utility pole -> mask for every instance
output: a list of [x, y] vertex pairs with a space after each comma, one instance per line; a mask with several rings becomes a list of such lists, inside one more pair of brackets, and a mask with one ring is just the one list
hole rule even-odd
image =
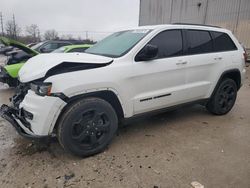
[[207, 19], [207, 15], [209, 2], [208, 1], [210, 0], [206, 0], [205, 8], [204, 15], [203, 23], [205, 26]]
[[170, 19], [169, 23], [171, 24], [172, 22], [173, 8], [173, 2], [174, 4], [173, 0], [171, 2], [170, 18], [169, 21]]
[[86, 31], [86, 39], [88, 39], [88, 31]]
[[0, 20], [2, 33], [2, 36], [4, 36], [4, 32], [3, 21], [3, 16], [1, 11], [0, 14]]
[[16, 28], [15, 15], [13, 13], [13, 34], [14, 38], [17, 38]]

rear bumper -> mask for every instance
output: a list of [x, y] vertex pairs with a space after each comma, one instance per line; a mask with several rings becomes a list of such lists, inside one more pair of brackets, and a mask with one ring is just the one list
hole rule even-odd
[[2, 105], [0, 108], [0, 116], [9, 122], [16, 130], [19, 134], [20, 135], [26, 138], [33, 140], [46, 141], [44, 142], [49, 141], [50, 137], [51, 136], [41, 136], [29, 134], [25, 131], [18, 121], [21, 122], [22, 122], [23, 126], [25, 123], [25, 125], [28, 129], [30, 128], [30, 124], [23, 118], [25, 117], [19, 116], [22, 114], [21, 110], [19, 111], [6, 105]]

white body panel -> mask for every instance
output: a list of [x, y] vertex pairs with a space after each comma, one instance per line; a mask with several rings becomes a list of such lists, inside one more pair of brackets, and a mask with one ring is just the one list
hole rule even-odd
[[62, 63], [63, 62], [86, 63], [92, 63], [97, 64], [108, 63], [113, 60], [112, 59], [112, 58], [82, 53], [63, 53], [59, 55], [54, 55], [53, 53], [50, 53], [46, 54], [41, 54], [36, 56], [32, 58], [27, 61], [19, 72], [19, 77], [21, 82], [27, 82], [41, 78], [45, 76], [48, 70]]
[[33, 116], [33, 120], [29, 120], [27, 119], [31, 124], [31, 126], [32, 132], [28, 130], [25, 126], [20, 123], [23, 129], [30, 133], [28, 134], [43, 136], [47, 135], [51, 133], [52, 133], [51, 127], [54, 127], [51, 125], [54, 125], [60, 112], [62, 108], [67, 104], [59, 98], [55, 97], [51, 97], [47, 96], [43, 97], [37, 95], [32, 91], [29, 90], [28, 94], [25, 96], [25, 100], [20, 104], [20, 108], [24, 108], [27, 111], [32, 112]]
[[[68, 97], [72, 97], [78, 95], [95, 91], [110, 90], [114, 92], [118, 98], [121, 104], [124, 113], [124, 117], [128, 118], [138, 114], [154, 110], [197, 100], [209, 98], [223, 72], [232, 69], [238, 69], [241, 74], [242, 81], [243, 83], [245, 71], [244, 66], [243, 50], [237, 40], [232, 36], [231, 32], [223, 29], [200, 26], [166, 25], [164, 26], [148, 26], [143, 28], [153, 30], [146, 37], [137, 44], [126, 54], [119, 58], [110, 58], [101, 56], [86, 54], [57, 54], [39, 55], [29, 60], [22, 68], [19, 75], [21, 82], [29, 82], [44, 77], [47, 71], [63, 62], [95, 63], [97, 64], [106, 63], [113, 61], [110, 65], [99, 68], [86, 70], [82, 70], [55, 75], [47, 78], [44, 82], [52, 82], [52, 93], [62, 93]], [[235, 43], [238, 49], [235, 51], [184, 56], [137, 62], [134, 59], [136, 55], [144, 46], [144, 45], [158, 33], [169, 29], [196, 29], [218, 31], [227, 33]], [[21, 105], [26, 110], [34, 114], [34, 120], [30, 121], [34, 134], [41, 135], [51, 134], [55, 123], [62, 109], [67, 104], [57, 97], [38, 97], [33, 92], [29, 92], [25, 97]]]

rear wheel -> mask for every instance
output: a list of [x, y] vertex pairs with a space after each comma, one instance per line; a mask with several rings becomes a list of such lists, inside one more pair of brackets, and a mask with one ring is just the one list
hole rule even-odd
[[101, 99], [97, 98], [88, 98], [77, 102], [70, 106], [65, 112], [60, 120], [58, 130], [58, 135], [59, 141], [65, 150], [82, 157], [86, 157], [100, 152], [104, 150], [111, 141], [115, 134], [117, 130], [118, 126], [118, 121], [116, 113], [112, 107], [109, 103]]
[[222, 80], [212, 97], [210, 99], [206, 107], [208, 111], [214, 114], [219, 115], [223, 115], [227, 113], [231, 110], [235, 103], [237, 95], [237, 86], [234, 80], [227, 78]]

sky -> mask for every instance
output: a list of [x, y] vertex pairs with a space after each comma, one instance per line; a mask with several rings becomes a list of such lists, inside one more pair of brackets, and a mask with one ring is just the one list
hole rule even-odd
[[39, 26], [41, 33], [43, 33], [47, 30], [54, 29], [61, 35], [71, 34], [75, 37], [81, 36], [79, 37], [85, 38], [87, 30], [88, 32], [88, 38], [95, 40], [99, 40], [113, 32], [119, 30], [138, 26], [139, 18], [139, 0], [0, 0], [0, 12], [2, 12], [4, 22], [11, 19], [13, 14], [15, 14], [17, 24], [22, 28], [22, 32], [25, 32], [25, 26], [35, 24]]

